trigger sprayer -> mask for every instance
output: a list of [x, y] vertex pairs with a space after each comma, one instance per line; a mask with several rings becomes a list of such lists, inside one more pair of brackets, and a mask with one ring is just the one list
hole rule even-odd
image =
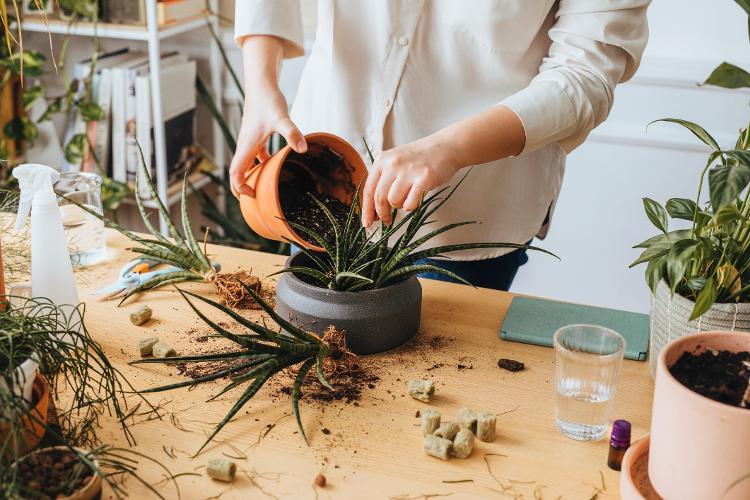
[[31, 214], [31, 265], [32, 297], [45, 297], [58, 306], [70, 306], [71, 309], [77, 307], [79, 300], [61, 216], [53, 186], [61, 174], [49, 166], [38, 164], [23, 164], [13, 170], [12, 175], [19, 181], [20, 197], [15, 229], [19, 231], [23, 229], [27, 218]]

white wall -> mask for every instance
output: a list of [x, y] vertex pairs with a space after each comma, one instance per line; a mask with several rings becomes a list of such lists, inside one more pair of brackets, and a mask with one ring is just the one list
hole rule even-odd
[[747, 32], [747, 17], [731, 0], [655, 0], [649, 11], [651, 39], [640, 70], [632, 81], [618, 88], [613, 109], [608, 121], [592, 133], [588, 141], [569, 156], [566, 175], [552, 229], [542, 246], [560, 255], [562, 263], [543, 256], [532, 256], [529, 264], [520, 270], [513, 291], [572, 301], [646, 312], [649, 306], [649, 293], [643, 278], [643, 266], [629, 270], [628, 265], [639, 253], [629, 247], [656, 233], [643, 213], [641, 198], [646, 195], [662, 202], [671, 196], [695, 197], [699, 173], [706, 160], [705, 149], [687, 132], [674, 125], [654, 124], [646, 131], [646, 123], [662, 117], [680, 117], [703, 124], [724, 146], [733, 144], [737, 130], [748, 123], [750, 93], [695, 86], [720, 62], [726, 59], [750, 68], [750, 51]]

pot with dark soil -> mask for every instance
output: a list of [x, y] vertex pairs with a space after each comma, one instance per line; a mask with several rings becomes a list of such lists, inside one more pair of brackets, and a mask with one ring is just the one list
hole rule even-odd
[[286, 146], [264, 162], [250, 169], [246, 175], [246, 184], [254, 191], [252, 196], [240, 195], [240, 204], [243, 216], [250, 227], [261, 236], [280, 241], [289, 241], [316, 251], [323, 251], [322, 247], [297, 232], [290, 223], [302, 224], [325, 231], [325, 216], [307, 194], [311, 193], [326, 204], [333, 213], [346, 215], [346, 210], [353, 202], [357, 188], [367, 175], [367, 170], [361, 155], [348, 142], [332, 134], [324, 133], [313, 133], [305, 136], [308, 146], [307, 153], [300, 155]]
[[649, 475], [655, 489], [663, 498], [695, 499], [718, 498], [730, 500], [745, 500], [750, 498], [750, 455], [748, 448], [750, 441], [750, 332], [710, 332], [690, 335], [672, 341], [662, 350], [657, 363], [649, 459]]
[[425, 260], [454, 251], [481, 248], [527, 248], [527, 246], [509, 243], [470, 243], [429, 246], [430, 240], [453, 229], [475, 222], [460, 222], [434, 227], [434, 215], [458, 187], [460, 181], [455, 187], [442, 189], [424, 198], [415, 210], [393, 218], [394, 222], [388, 225], [382, 224], [371, 234], [361, 225], [358, 202], [343, 208], [332, 207], [310, 192], [305, 193], [325, 220], [309, 212], [299, 213], [304, 220], [288, 222], [298, 233], [325, 250], [318, 253], [304, 248], [287, 262], [277, 286], [276, 309], [279, 314], [301, 327], [321, 336], [330, 325], [345, 332], [349, 348], [356, 354], [368, 354], [388, 350], [404, 343], [416, 335], [419, 329], [421, 308], [421, 287], [416, 277], [419, 273], [434, 272], [449, 276], [459, 282], [470, 284], [462, 278]]
[[89, 464], [93, 464], [95, 468], [99, 467], [95, 459], [88, 456], [84, 450], [67, 448], [65, 445], [38, 450], [26, 456], [17, 463], [17, 470], [16, 483], [21, 485], [20, 490], [28, 498], [68, 500], [89, 500], [101, 497], [101, 478]]

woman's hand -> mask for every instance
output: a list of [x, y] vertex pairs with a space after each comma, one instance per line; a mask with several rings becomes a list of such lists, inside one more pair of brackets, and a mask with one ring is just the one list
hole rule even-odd
[[459, 169], [472, 165], [477, 165], [519, 154], [523, 151], [526, 138], [523, 124], [515, 113], [504, 105], [499, 105], [453, 124], [423, 139], [385, 151], [377, 158], [370, 170], [362, 195], [362, 223], [366, 228], [379, 219], [387, 224], [391, 223], [391, 214], [393, 207], [412, 211], [417, 207], [423, 194], [448, 182]]
[[441, 141], [439, 135], [434, 135], [383, 152], [375, 161], [371, 168], [363, 192], [362, 223], [366, 228], [378, 219], [387, 224], [391, 223], [391, 213], [393, 208], [402, 208], [406, 210], [414, 210], [418, 205], [423, 194], [448, 182], [460, 167], [449, 145]]
[[237, 140], [237, 147], [229, 169], [231, 189], [235, 196], [242, 194], [254, 196], [253, 189], [245, 183], [245, 174], [254, 164], [256, 156], [261, 162], [270, 157], [265, 145], [272, 133], [279, 133], [295, 152], [303, 153], [308, 149], [303, 135], [290, 119], [286, 101], [278, 86], [278, 71], [283, 51], [283, 41], [275, 37], [258, 35], [247, 37], [242, 43], [242, 49], [245, 79], [245, 98], [242, 120]]

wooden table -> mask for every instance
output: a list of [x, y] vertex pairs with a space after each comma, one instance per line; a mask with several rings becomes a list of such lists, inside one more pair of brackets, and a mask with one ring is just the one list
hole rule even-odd
[[[494, 497], [552, 499], [618, 498], [619, 475], [606, 467], [607, 442], [580, 443], [561, 436], [554, 424], [554, 350], [500, 340], [497, 334], [513, 295], [506, 293], [425, 280], [421, 331], [416, 344], [361, 360], [381, 379], [372, 389], [365, 389], [357, 405], [341, 401], [324, 405], [302, 399], [301, 411], [310, 446], [305, 445], [292, 418], [290, 397], [279, 393], [279, 383], [260, 392], [197, 458], [191, 458], [207, 435], [235, 400], [236, 390], [211, 403], [204, 402], [224, 386], [224, 382], [150, 395], [149, 400], [163, 409], [164, 420], [144, 421], [145, 416], [130, 418], [138, 450], [166, 464], [173, 474], [198, 473], [177, 478], [183, 498], [373, 498]], [[137, 357], [137, 339], [155, 334], [183, 353], [209, 349], [212, 341], [197, 344], [194, 339], [207, 329], [173, 289], [150, 292], [118, 308], [116, 302], [101, 302], [91, 295], [92, 290], [115, 278], [117, 269], [132, 256], [126, 249], [128, 242], [115, 233], [109, 233], [110, 262], [77, 272], [81, 300], [87, 301], [86, 326], [102, 345], [113, 363], [137, 389], [183, 380], [174, 366], [127, 365]], [[478, 443], [470, 459], [443, 461], [424, 455], [416, 412], [432, 406], [442, 412], [444, 419], [451, 419], [462, 405], [498, 413], [498, 437], [494, 443]], [[646, 363], [625, 360], [615, 400], [614, 416], [632, 421], [634, 439], [644, 435], [649, 425], [653, 386]], [[280, 268], [284, 257], [215, 246], [208, 249], [227, 271], [246, 269], [262, 277]], [[236, 460], [241, 471], [232, 485], [211, 480], [204, 474], [207, 460], [225, 455], [248, 457]], [[420, 377], [436, 381], [437, 395], [429, 406], [405, 395], [405, 381]], [[148, 304], [154, 311], [154, 318], [142, 328], [131, 325], [128, 313], [138, 304]], [[110, 442], [125, 443], [116, 421], [104, 419], [100, 437]], [[503, 357], [524, 361], [526, 369], [515, 374], [497, 368], [497, 359]], [[160, 472], [144, 462], [140, 473], [154, 483], [163, 477]], [[147, 497], [146, 489], [131, 479], [127, 484], [132, 498]], [[185, 287], [206, 295], [215, 295], [212, 284], [190, 284]], [[157, 487], [167, 498], [177, 498], [174, 485], [163, 481]], [[323, 489], [312, 488], [313, 478], [322, 471], [329, 484]]]

